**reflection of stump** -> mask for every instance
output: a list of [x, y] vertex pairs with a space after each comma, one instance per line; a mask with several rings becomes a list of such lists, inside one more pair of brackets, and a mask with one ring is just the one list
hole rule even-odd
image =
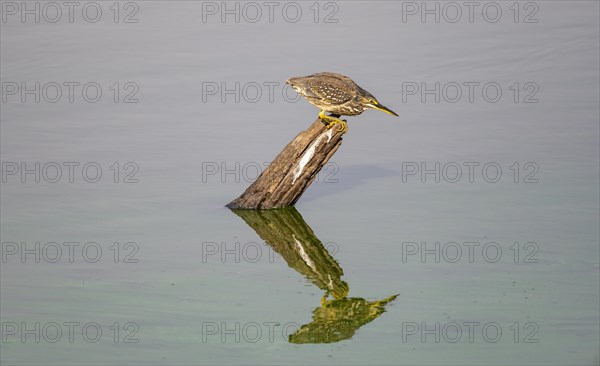
[[[372, 321], [385, 312], [385, 306], [395, 299], [398, 295], [391, 296], [385, 299], [371, 302], [361, 298], [347, 298], [349, 287], [347, 283], [341, 279], [344, 272], [294, 207], [269, 210], [231, 210], [237, 215], [243, 219], [262, 239], [284, 258], [290, 267], [310, 279], [312, 283], [328, 293], [322, 298], [321, 307], [316, 308], [313, 312], [312, 322], [304, 325], [288, 337], [290, 343], [331, 343], [351, 338], [360, 327]], [[335, 300], [325, 300], [330, 292]]]
[[309, 128], [296, 136], [279, 154], [275, 159], [247, 189], [243, 194], [228, 204], [227, 207], [234, 209], [264, 209], [284, 207], [294, 205], [322, 168], [341, 145], [343, 132], [339, 131], [339, 126], [335, 125], [330, 129], [326, 129], [319, 117]]
[[282, 256], [289, 266], [308, 278], [314, 284], [324, 291], [331, 292], [335, 298], [344, 298], [348, 292], [348, 285], [341, 278], [343, 270], [323, 245], [295, 208], [294, 207], [271, 210], [232, 210], [235, 214], [239, 216], [276, 252]]

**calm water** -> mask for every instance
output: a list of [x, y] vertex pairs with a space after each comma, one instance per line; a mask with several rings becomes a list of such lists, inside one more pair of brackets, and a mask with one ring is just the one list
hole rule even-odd
[[[30, 13], [22, 23], [20, 3], [2, 1], [1, 46], [2, 111], [1, 116], [2, 189], [1, 194], [1, 362], [10, 364], [599, 364], [599, 3], [594, 1], [556, 1], [477, 3], [470, 22], [468, 6], [426, 2], [433, 13], [422, 18], [421, 2], [361, 1], [275, 3], [272, 9], [260, 3], [160, 1], [78, 3], [69, 22], [68, 8], [39, 3], [39, 24]], [[239, 195], [285, 144], [315, 119], [318, 110], [283, 87], [285, 79], [320, 71], [344, 72], [400, 115], [399, 119], [373, 110], [351, 119], [343, 145], [294, 209], [267, 213], [233, 213], [222, 206]]]

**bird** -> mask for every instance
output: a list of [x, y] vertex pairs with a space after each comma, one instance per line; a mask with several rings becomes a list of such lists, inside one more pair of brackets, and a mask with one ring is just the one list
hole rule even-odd
[[[334, 124], [340, 124], [340, 131], [346, 133], [348, 128], [345, 120], [339, 119], [340, 116], [352, 116], [359, 115], [367, 109], [371, 108], [376, 109], [395, 116], [399, 116], [395, 112], [381, 104], [373, 95], [358, 85], [350, 78], [342, 74], [331, 72], [322, 72], [300, 77], [293, 77], [286, 80], [286, 83], [316, 107], [320, 109], [319, 117], [329, 130]], [[328, 111], [329, 115], [325, 114]]]

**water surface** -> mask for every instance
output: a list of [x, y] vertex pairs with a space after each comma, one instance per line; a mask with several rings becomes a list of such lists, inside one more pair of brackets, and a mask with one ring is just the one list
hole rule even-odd
[[[30, 169], [40, 162], [40, 183], [33, 174], [6, 175], [1, 192], [1, 227], [4, 258], [1, 267], [2, 364], [598, 364], [599, 332], [599, 37], [598, 2], [586, 1], [539, 1], [521, 5], [516, 23], [513, 2], [498, 2], [503, 14], [495, 23], [481, 16], [482, 2], [472, 23], [464, 16], [458, 21], [413, 15], [415, 3], [346, 1], [317, 3], [299, 3], [302, 13], [298, 20], [280, 12], [288, 3], [278, 3], [271, 23], [263, 6], [260, 19], [243, 3], [227, 2], [232, 10], [239, 6], [240, 21], [230, 14], [222, 22], [220, 4], [196, 1], [140, 1], [121, 5], [117, 24], [111, 2], [99, 2], [103, 17], [94, 24], [78, 16], [53, 23], [9, 16], [1, 23], [1, 82], [46, 86], [63, 82], [98, 83], [103, 93], [99, 101], [91, 104], [79, 92], [53, 103], [27, 95], [4, 93], [1, 116], [1, 149], [4, 174], [24, 161]], [[291, 219], [292, 240], [280, 226], [290, 218], [265, 218], [268, 231], [258, 230], [222, 206], [243, 192], [263, 166], [316, 117], [317, 109], [282, 88], [287, 77], [334, 70], [348, 75], [400, 115], [399, 119], [373, 110], [349, 119], [350, 130], [328, 168], [301, 198]], [[96, 343], [92, 325], [86, 338], [78, 331], [71, 343], [64, 332], [54, 344], [51, 323], [98, 324], [104, 332]], [[309, 324], [320, 326], [341, 318], [355, 322], [333, 323], [344, 337], [290, 336]], [[53, 184], [50, 165], [42, 175], [41, 168], [53, 161], [63, 168], [63, 177]], [[96, 183], [93, 169], [84, 178], [80, 172], [88, 162], [103, 169]], [[78, 242], [71, 264], [65, 243]], [[60, 260], [52, 264], [54, 245], [64, 249]], [[439, 102], [422, 88], [433, 89], [439, 82]], [[20, 242], [34, 250], [22, 260]], [[76, 163], [72, 184], [65, 164]], [[96, 263], [93, 249], [102, 248]], [[384, 305], [377, 302], [399, 295]], [[470, 101], [468, 84], [475, 89]]]

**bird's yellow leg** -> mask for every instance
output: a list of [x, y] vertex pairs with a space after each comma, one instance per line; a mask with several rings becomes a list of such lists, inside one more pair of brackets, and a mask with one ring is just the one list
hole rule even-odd
[[325, 114], [325, 111], [321, 111], [319, 114], [319, 118], [326, 122], [326, 128], [328, 129], [332, 127], [336, 124], [340, 124], [340, 131], [342, 131], [342, 133], [346, 133], [348, 131], [348, 127], [346, 122], [345, 121], [335, 117], [329, 116]]
[[321, 305], [324, 306], [325, 306], [327, 299], [330, 293], [330, 291], [327, 291], [323, 296], [321, 299]]

